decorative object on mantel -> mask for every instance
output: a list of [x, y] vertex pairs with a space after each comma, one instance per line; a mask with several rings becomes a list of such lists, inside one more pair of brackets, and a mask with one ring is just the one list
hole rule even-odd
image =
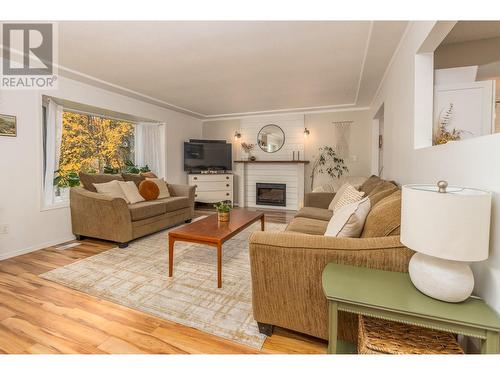
[[242, 141], [241, 146], [246, 155], [248, 160], [251, 160], [252, 156], [251, 157], [251, 153], [255, 146], [255, 144], [245, 143], [247, 142], [243, 142]]
[[491, 193], [482, 190], [458, 187], [449, 187], [445, 181], [439, 181], [437, 185], [405, 185], [402, 189], [401, 242], [409, 248], [418, 252], [411, 259], [409, 265], [410, 278], [417, 289], [428, 296], [448, 302], [462, 302], [471, 295], [474, 285], [474, 278], [468, 262], [480, 261], [488, 259], [491, 207]]
[[15, 116], [7, 115], [0, 114], [0, 136], [4, 136], [15, 137], [17, 136], [17, 123], [16, 118]]
[[229, 222], [230, 220], [230, 214], [231, 206], [229, 202], [225, 201], [224, 201], [219, 202], [214, 204], [214, 208], [216, 208], [218, 215], [218, 220], [221, 222]]
[[274, 153], [280, 150], [283, 146], [285, 142], [285, 134], [283, 130], [277, 125], [273, 124], [269, 124], [262, 127], [259, 132], [257, 136], [257, 143], [262, 150], [267, 153]]
[[335, 126], [333, 128], [334, 132], [335, 146], [336, 152], [339, 157], [346, 158], [349, 154], [349, 142], [350, 128], [354, 121], [335, 121], [331, 123]]
[[311, 191], [314, 187], [314, 178], [317, 173], [325, 173], [329, 175], [332, 179], [337, 179], [341, 177], [345, 173], [343, 172], [348, 172], [348, 168], [345, 164], [343, 158], [338, 157], [336, 151], [332, 147], [328, 146], [324, 146], [319, 148], [319, 154], [313, 163], [311, 170]]

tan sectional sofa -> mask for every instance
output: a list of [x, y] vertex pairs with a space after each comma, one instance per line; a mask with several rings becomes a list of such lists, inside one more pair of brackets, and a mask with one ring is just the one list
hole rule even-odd
[[[330, 262], [401, 272], [407, 272], [409, 260], [414, 253], [400, 243], [399, 231], [401, 211], [401, 192], [395, 184], [372, 176], [359, 188], [370, 198], [372, 206], [360, 238], [340, 238], [323, 236], [332, 214], [327, 208], [335, 193], [306, 193], [304, 208], [300, 210], [284, 232], [254, 232], [250, 238], [250, 255], [253, 295], [253, 313], [261, 332], [270, 335], [274, 326], [282, 327], [324, 339], [328, 339], [328, 313], [327, 302], [322, 290], [321, 275], [324, 268]], [[357, 316], [349, 313], [339, 313], [339, 337], [354, 342], [357, 338]]]
[[116, 242], [122, 247], [126, 247], [129, 241], [184, 222], [188, 222], [194, 217], [194, 204], [195, 186], [168, 184], [170, 197], [151, 201], [146, 201], [128, 205], [122, 198], [112, 198], [103, 194], [98, 194], [92, 183], [101, 183], [116, 180], [134, 181], [137, 185], [145, 178], [139, 175], [127, 174], [108, 175], [104, 174], [90, 174], [80, 173], [80, 179], [83, 186], [71, 188], [70, 195], [70, 204], [73, 233], [78, 237], [91, 237]]

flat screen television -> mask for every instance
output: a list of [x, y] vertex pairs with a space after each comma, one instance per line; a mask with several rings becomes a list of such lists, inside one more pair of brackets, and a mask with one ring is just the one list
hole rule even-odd
[[184, 142], [184, 170], [193, 173], [198, 173], [209, 170], [224, 171], [230, 171], [232, 168], [232, 147], [231, 143], [212, 141], [192, 141], [188, 142]]

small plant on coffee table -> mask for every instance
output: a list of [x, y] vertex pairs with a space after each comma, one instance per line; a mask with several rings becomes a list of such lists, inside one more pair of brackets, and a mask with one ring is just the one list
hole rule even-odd
[[230, 201], [220, 201], [222, 202], [215, 203], [214, 206], [216, 208], [218, 215], [218, 220], [222, 222], [226, 222], [229, 221], [231, 206]]

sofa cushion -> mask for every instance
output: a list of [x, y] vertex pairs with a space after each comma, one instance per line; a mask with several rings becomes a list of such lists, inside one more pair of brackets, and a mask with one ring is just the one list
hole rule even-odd
[[140, 176], [147, 178], [157, 178], [157, 175], [150, 171], [148, 172], [142, 172], [141, 171]]
[[126, 173], [122, 173], [122, 176], [125, 181], [131, 181], [135, 183], [138, 188], [140, 184], [140, 183], [146, 179], [146, 177], [139, 174]]
[[324, 235], [326, 236], [358, 238], [362, 232], [365, 221], [371, 207], [370, 200], [366, 197], [359, 201], [345, 205], [335, 212], [328, 225]]
[[156, 201], [165, 203], [166, 205], [166, 212], [176, 211], [177, 210], [190, 207], [190, 202], [188, 197], [182, 196], [178, 196], [180, 197], [171, 197], [159, 199]]
[[109, 182], [115, 180], [123, 181], [122, 175], [118, 174], [96, 174], [86, 173], [80, 172], [79, 175], [80, 181], [85, 189], [92, 192], [98, 192], [93, 184], [95, 183], [97, 184]]
[[320, 220], [329, 221], [334, 213], [332, 211], [327, 209], [314, 207], [304, 207], [294, 216], [297, 217], [302, 217], [315, 219]]
[[380, 201], [372, 208], [366, 219], [364, 228], [361, 236], [362, 238], [371, 237], [382, 237], [394, 235], [398, 235], [400, 232], [401, 216], [401, 190], [398, 190]]
[[325, 233], [328, 223], [328, 221], [314, 219], [302, 217], [295, 217], [287, 227], [285, 231], [297, 232], [307, 234], [318, 235], [322, 235]]
[[393, 193], [397, 190], [398, 190], [398, 187], [392, 182], [382, 180], [368, 195], [369, 198], [371, 202], [371, 206], [374, 207], [378, 202], [387, 197]]
[[166, 213], [166, 206], [165, 202], [160, 201], [156, 200], [157, 201], [146, 201], [128, 205], [131, 215], [132, 221], [136, 221], [141, 220], [159, 215]]
[[362, 191], [367, 195], [369, 195], [372, 190], [380, 183], [383, 181], [378, 176], [372, 175], [360, 186], [359, 190]]

